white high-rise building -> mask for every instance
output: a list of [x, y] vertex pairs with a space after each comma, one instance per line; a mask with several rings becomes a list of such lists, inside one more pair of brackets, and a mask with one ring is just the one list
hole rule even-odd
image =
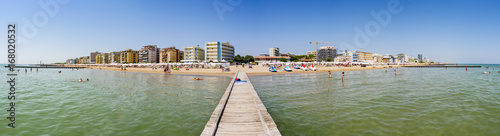
[[184, 50], [184, 60], [181, 60], [181, 62], [190, 63], [200, 62], [204, 60], [205, 54], [205, 50], [198, 46], [194, 46], [190, 47], [185, 47]]
[[210, 62], [208, 61], [217, 62], [228, 61], [233, 59], [234, 55], [234, 46], [232, 45], [228, 42], [207, 42], [205, 46], [205, 61]]
[[270, 48], [269, 51], [269, 56], [280, 56], [279, 48], [277, 47], [272, 47], [274, 48]]

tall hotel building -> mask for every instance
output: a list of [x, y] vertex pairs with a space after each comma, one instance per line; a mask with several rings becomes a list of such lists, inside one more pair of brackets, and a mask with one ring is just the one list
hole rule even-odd
[[159, 63], [165, 63], [180, 62], [180, 61], [183, 57], [183, 52], [178, 49], [177, 49], [174, 47], [170, 47], [168, 48], [164, 48], [159, 51]]
[[109, 54], [109, 58], [107, 59], [109, 59], [109, 63], [121, 63], [121, 52], [110, 52]]
[[323, 46], [325, 47], [320, 47], [318, 54], [318, 57], [319, 61], [327, 61], [329, 57], [332, 61], [335, 59], [335, 58], [337, 54], [337, 50], [332, 46]]
[[143, 47], [139, 52], [139, 62], [150, 63], [158, 63], [159, 57], [159, 50], [156, 45], [145, 45], [147, 46], [143, 46]]
[[182, 60], [182, 62], [189, 63], [201, 62], [204, 61], [205, 57], [205, 50], [198, 46], [195, 46], [191, 47], [185, 47], [184, 50], [184, 60]]
[[88, 63], [92, 64], [95, 64], [96, 62], [96, 56], [101, 53], [96, 51], [95, 52], [91, 52], [90, 55], [90, 62]]
[[270, 48], [269, 51], [269, 56], [280, 56], [279, 48], [275, 47], [274, 48]]
[[132, 49], [128, 49], [128, 50], [121, 51], [121, 56], [120, 56], [122, 64], [123, 63], [138, 63], [139, 57], [139, 52], [137, 51], [133, 51]]
[[205, 59], [207, 62], [212, 61], [216, 62], [227, 61], [232, 60], [234, 56], [234, 46], [232, 45], [228, 42], [207, 42], [205, 46]]

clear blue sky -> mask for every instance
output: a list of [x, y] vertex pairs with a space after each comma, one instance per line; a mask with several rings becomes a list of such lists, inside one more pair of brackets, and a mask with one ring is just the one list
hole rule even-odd
[[[227, 0], [169, 0], [164, 1], [90, 0], [70, 0], [65, 4], [58, 3], [59, 9], [52, 18], [38, 3], [53, 0], [25, 0], [21, 1], [1, 0], [0, 5], [1, 36], [6, 43], [6, 30], [8, 22], [17, 22], [22, 43], [17, 47], [19, 63], [37, 63], [41, 60], [45, 63], [62, 62], [69, 58], [88, 56], [91, 51], [107, 52], [124, 50], [130, 48], [136, 50], [147, 44], [155, 44], [163, 48], [173, 46], [180, 48], [198, 45], [202, 46], [209, 41], [229, 41], [235, 46], [236, 54], [247, 55], [267, 54], [270, 47], [279, 47], [282, 53], [304, 54], [316, 48], [308, 42], [319, 40], [325, 42], [339, 42], [344, 44], [332, 45], [341, 50], [350, 49], [385, 54], [405, 53], [415, 58], [420, 53], [432, 60], [444, 62], [473, 63], [500, 63], [498, 55], [500, 48], [500, 1], [492, 0], [399, 0], [402, 9], [399, 14], [391, 14], [391, 19], [386, 26], [380, 26], [379, 32], [369, 36], [370, 43], [363, 45], [354, 43], [357, 33], [354, 28], [359, 27], [363, 32], [370, 21], [378, 22], [369, 11], [379, 12], [383, 10], [387, 11], [389, 0], [228, 0], [242, 3], [231, 3]], [[29, 26], [23, 18], [33, 23], [33, 16], [38, 17], [37, 32], [23, 32], [22, 26]], [[223, 13], [221, 19], [213, 3], [219, 1], [233, 9]], [[6, 45], [0, 51], [0, 63], [6, 63]], [[47, 22], [43, 23], [43, 14], [47, 15]], [[371, 26], [370, 31], [378, 30]]]

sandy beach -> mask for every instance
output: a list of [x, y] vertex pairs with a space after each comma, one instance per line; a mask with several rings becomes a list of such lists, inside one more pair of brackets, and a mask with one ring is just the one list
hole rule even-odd
[[[286, 72], [281, 68], [277, 69], [277, 72], [270, 72], [267, 67], [263, 66], [254, 66], [253, 68], [243, 67], [240, 65], [236, 66], [232, 65], [234, 66], [230, 66], [230, 72], [224, 72], [220, 69], [205, 69], [191, 68], [187, 71], [185, 67], [179, 70], [172, 70], [171, 74], [176, 75], [191, 75], [214, 76], [233, 76], [238, 71], [245, 71], [248, 76], [262, 76], [280, 74], [286, 74], [309, 73], [324, 73], [329, 71], [334, 72], [350, 71], [363, 70], [369, 70], [380, 69], [391, 68], [388, 66], [375, 66], [359, 67], [361, 66], [343, 67], [344, 66], [336, 67], [338, 66], [332, 67], [318, 66], [316, 71], [305, 71], [298, 69], [293, 69], [292, 72]], [[164, 73], [162, 68], [155, 69], [149, 68], [137, 68], [127, 67], [126, 70], [121, 70], [120, 68], [112, 67], [102, 67], [95, 66], [87, 68], [92, 69], [111, 70], [116, 71], [137, 72], [150, 73]], [[391, 65], [392, 68], [396, 68], [404, 65]]]

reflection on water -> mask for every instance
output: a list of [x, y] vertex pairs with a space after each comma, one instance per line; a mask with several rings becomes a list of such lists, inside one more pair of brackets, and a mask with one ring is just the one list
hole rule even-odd
[[252, 83], [283, 135], [500, 135], [500, 120], [499, 116], [500, 110], [500, 73], [483, 74], [484, 71], [489, 71], [493, 69], [477, 68], [462, 69], [452, 68], [401, 68], [397, 69], [389, 69], [386, 74], [384, 70], [346, 71], [344, 86], [341, 81], [341, 72], [333, 72], [330, 80], [327, 73], [299, 74], [249, 77]]
[[[40, 69], [38, 74], [34, 69], [31, 73], [29, 69], [26, 75], [22, 69], [18, 79], [18, 95], [16, 103], [19, 107], [16, 116], [17, 126], [15, 130], [7, 129], [6, 124], [0, 131], [1, 135], [133, 135], [199, 135], [221, 97], [229, 82], [231, 77], [202, 77], [206, 80], [192, 80], [194, 76], [181, 76], [158, 74], [93, 70], [88, 69], [82, 70], [62, 70], [61, 74], [56, 72], [60, 70]], [[7, 99], [0, 99], [0, 103], [4, 106], [7, 105]], [[0, 74], [5, 75], [6, 69], [1, 69]], [[85, 81], [88, 77], [90, 81], [77, 82], [81, 78]], [[6, 85], [2, 84], [2, 89], [7, 90]], [[6, 78], [0, 80], [5, 83]], [[0, 116], [5, 118], [5, 113]]]

